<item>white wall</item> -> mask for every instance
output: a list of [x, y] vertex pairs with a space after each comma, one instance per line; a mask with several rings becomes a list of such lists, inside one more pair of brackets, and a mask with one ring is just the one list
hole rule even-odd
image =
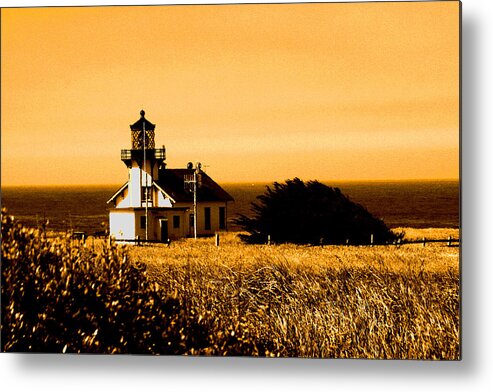
[[[155, 218], [156, 214], [149, 210], [148, 215], [147, 238], [149, 240], [154, 240], [159, 239], [158, 234], [159, 234], [157, 230], [156, 225], [158, 225], [158, 222], [155, 222]], [[135, 211], [135, 236], [139, 236], [139, 238], [144, 239], [146, 238], [146, 231], [145, 227], [141, 229], [141, 217], [145, 216], [145, 209]]]
[[[171, 239], [176, 239], [184, 237], [188, 234], [187, 229], [188, 217], [184, 211], [180, 210], [173, 210], [163, 210], [159, 211], [153, 210], [148, 210], [148, 216], [147, 239], [150, 240], [161, 240], [161, 223], [165, 224], [167, 220], [168, 232], [168, 237]], [[130, 213], [133, 215], [134, 229], [133, 238], [138, 237], [142, 239], [146, 239], [146, 231], [145, 226], [141, 228], [141, 218], [145, 216], [145, 209], [140, 209]], [[180, 216], [180, 224], [178, 228], [173, 228], [173, 216]]]
[[[151, 186], [153, 181], [152, 180], [152, 176], [145, 171], [141, 170], [136, 162], [132, 162], [132, 166], [129, 170], [129, 183], [130, 197], [129, 202], [132, 207], [142, 207], [141, 192], [141, 188], [144, 186]], [[146, 166], [150, 171], [150, 165], [148, 161]]]
[[[148, 206], [152, 207], [156, 206], [159, 207], [172, 208], [173, 204], [170, 198], [165, 196], [158, 188], [154, 186], [151, 191], [153, 194], [153, 203]], [[131, 193], [133, 193], [129, 191], [130, 185], [117, 196], [115, 200], [116, 208], [141, 207], [141, 204], [132, 205], [131, 199], [132, 201]], [[133, 192], [138, 192], [135, 188]], [[141, 192], [139, 187], [139, 192]], [[135, 200], [135, 196], [133, 199]]]
[[[153, 223], [153, 234], [154, 238], [158, 240], [162, 240], [161, 235], [161, 224], [167, 224], [168, 232], [168, 237], [173, 240], [180, 238], [182, 238], [188, 234], [186, 230], [187, 226], [187, 221], [188, 217], [184, 211], [170, 210], [163, 213], [160, 212], [152, 217]], [[174, 229], [173, 225], [173, 220], [175, 216], [179, 216], [179, 227]]]
[[[204, 202], [198, 203], [197, 210], [197, 235], [213, 235], [216, 231], [226, 230], [224, 229], [220, 229], [219, 220], [219, 207], [226, 207], [226, 226], [227, 224], [228, 210], [226, 202]], [[188, 207], [189, 209], [186, 214], [185, 221], [185, 225], [186, 225], [184, 233], [186, 235], [193, 232], [193, 225], [190, 229], [189, 222], [189, 215], [194, 213], [193, 207], [193, 203], [176, 203], [174, 207]], [[209, 207], [211, 211], [211, 227], [209, 231], [205, 229], [205, 207]]]
[[163, 193], [156, 188], [154, 188], [157, 194], [157, 206], [160, 207], [166, 207], [170, 208], [174, 206], [173, 205], [171, 201], [168, 197], [165, 197]]
[[133, 163], [133, 167], [129, 169], [130, 173], [129, 178], [130, 204], [133, 207], [141, 207], [141, 170], [134, 161]]
[[109, 216], [109, 223], [110, 235], [118, 239], [135, 239], [135, 228], [136, 224], [135, 219], [135, 214], [130, 211], [123, 211], [111, 210]]
[[[185, 237], [188, 233], [187, 229], [188, 227], [188, 215], [183, 211], [171, 211], [167, 213], [168, 221], [168, 230], [170, 238], [173, 239]], [[173, 216], [178, 216], [180, 220], [179, 228], [173, 228]]]
[[123, 208], [130, 207], [131, 205], [130, 198], [130, 194], [128, 186], [116, 197], [115, 204], [117, 208]]

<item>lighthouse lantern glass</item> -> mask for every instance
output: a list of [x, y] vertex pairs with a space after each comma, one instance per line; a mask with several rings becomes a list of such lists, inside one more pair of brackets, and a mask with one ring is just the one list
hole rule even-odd
[[[139, 130], [135, 129], [137, 130], [132, 130], [132, 139], [131, 141], [132, 145], [132, 149], [142, 149], [144, 144], [144, 132], [143, 130]], [[145, 148], [148, 149], [154, 149], [155, 147], [154, 130], [146, 130], [145, 133]]]

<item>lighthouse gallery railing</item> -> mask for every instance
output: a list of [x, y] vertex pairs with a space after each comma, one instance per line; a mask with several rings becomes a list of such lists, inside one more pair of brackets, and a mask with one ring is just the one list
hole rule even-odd
[[[126, 160], [142, 158], [143, 156], [143, 149], [121, 149], [121, 159]], [[161, 148], [157, 149], [152, 149], [146, 150], [147, 159], [153, 159], [151, 158], [162, 160], [166, 160], [166, 153], [165, 148]]]

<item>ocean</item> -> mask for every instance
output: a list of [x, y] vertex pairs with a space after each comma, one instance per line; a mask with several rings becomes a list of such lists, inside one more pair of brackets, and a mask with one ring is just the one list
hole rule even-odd
[[[325, 184], [333, 187], [337, 187], [352, 200], [364, 206], [374, 215], [382, 219], [390, 227], [413, 227], [417, 228], [434, 227], [446, 227], [455, 228], [459, 227], [460, 186], [458, 181], [402, 181], [398, 182], [334, 182]], [[120, 186], [110, 186], [31, 187], [2, 187], [2, 198], [1, 203], [16, 220], [28, 226], [36, 227], [45, 220], [49, 220], [48, 229], [58, 231], [72, 230], [77, 231], [84, 231], [89, 234], [102, 230], [108, 223], [108, 212], [109, 206], [106, 202]], [[267, 183], [245, 183], [243, 184], [221, 184], [235, 199], [235, 203], [229, 210], [228, 224], [231, 231], [240, 229], [230, 221], [238, 214], [249, 215], [251, 202], [255, 201], [257, 196], [265, 191]]]

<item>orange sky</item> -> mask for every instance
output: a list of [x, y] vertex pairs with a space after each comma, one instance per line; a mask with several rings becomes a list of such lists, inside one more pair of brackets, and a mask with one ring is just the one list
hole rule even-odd
[[219, 182], [283, 180], [297, 176], [307, 180], [457, 179], [459, 175], [459, 2], [375, 3], [114, 7], [2, 9], [1, 38], [1, 142], [2, 185], [86, 184], [123, 183], [128, 176], [119, 151], [130, 146], [130, 124], [136, 121], [143, 106], [150, 121], [156, 124], [156, 145], [166, 144], [168, 167], [184, 167], [188, 161], [201, 161], [210, 175]]

